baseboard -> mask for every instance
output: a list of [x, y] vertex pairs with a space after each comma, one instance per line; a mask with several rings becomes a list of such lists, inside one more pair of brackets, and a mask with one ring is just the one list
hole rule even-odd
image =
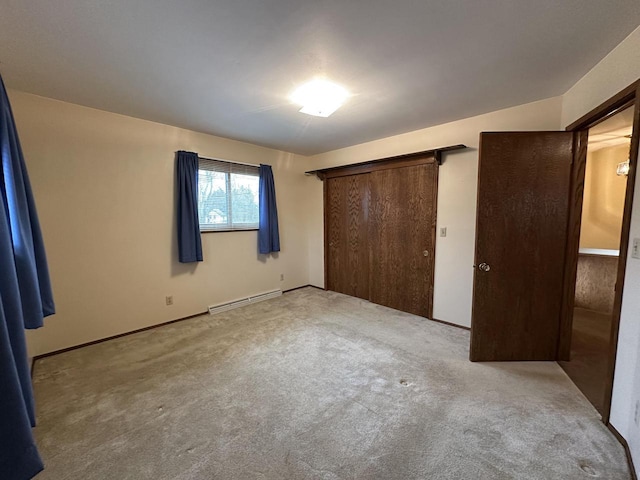
[[468, 327], [449, 322], [441, 320], [435, 318], [431, 318], [430, 320], [436, 322], [446, 325], [462, 329], [468, 331], [470, 331], [470, 327]]
[[[458, 328], [468, 331], [470, 331], [470, 327], [468, 327], [449, 322], [442, 320], [437, 319], [432, 317], [431, 321]], [[287, 293], [296, 290], [304, 288], [310, 287], [324, 291], [326, 291], [326, 289], [324, 288], [309, 284], [309, 285], [302, 286], [287, 290], [282, 293]]]
[[33, 371], [33, 366], [37, 360], [86, 347], [123, 337], [150, 330], [168, 325], [190, 319], [203, 315], [208, 315], [207, 311], [157, 324], [127, 332], [92, 341], [58, 350], [39, 355], [33, 357], [32, 364], [32, 373]]
[[609, 423], [607, 425], [608, 428], [616, 438], [622, 445], [624, 447], [631, 475], [632, 480], [638, 480], [632, 456], [630, 450], [629, 446], [626, 440], [617, 430], [614, 426]]
[[324, 291], [325, 291], [325, 289], [321, 287], [318, 287], [314, 285], [308, 284], [307, 284], [297, 287], [296, 287], [286, 290], [283, 291], [283, 294], [292, 292], [298, 290], [306, 288], [311, 288], [318, 289]]
[[[130, 335], [161, 327], [193, 318], [199, 316], [209, 314], [206, 310], [205, 312], [198, 313], [177, 319], [172, 320], [154, 325], [115, 335], [93, 341], [62, 349], [35, 356], [32, 358], [31, 367], [31, 374], [33, 375], [34, 366], [36, 361], [41, 359], [93, 345]], [[283, 294], [307, 287], [319, 288], [312, 285], [305, 285], [284, 291]]]
[[[34, 367], [37, 360], [94, 345], [111, 340], [161, 327], [197, 317], [209, 313], [205, 311], [177, 319], [123, 333], [92, 341], [73, 346], [39, 355], [33, 357], [31, 363], [31, 375], [33, 375]], [[310, 284], [308, 284], [283, 291], [283, 294], [292, 292], [301, 289], [309, 287], [324, 291], [326, 289]], [[469, 331], [470, 328], [445, 321], [433, 318], [432, 321]]]
[[307, 285], [303, 285], [285, 290], [283, 290], [283, 294], [289, 293], [298, 290], [303, 289], [309, 287], [313, 286], [312, 285], [306, 284]]

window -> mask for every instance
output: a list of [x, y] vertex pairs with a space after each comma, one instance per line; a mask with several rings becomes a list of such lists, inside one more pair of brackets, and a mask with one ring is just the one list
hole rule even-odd
[[258, 228], [259, 214], [259, 167], [216, 160], [199, 158], [198, 185], [198, 208], [200, 231], [250, 230]]

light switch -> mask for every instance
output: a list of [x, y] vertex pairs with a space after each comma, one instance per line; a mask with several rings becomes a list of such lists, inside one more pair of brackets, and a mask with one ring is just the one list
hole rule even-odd
[[446, 237], [447, 235], [447, 228], [445, 227], [441, 227], [440, 230], [440, 237]]
[[633, 258], [640, 259], [640, 238], [634, 238], [633, 241], [631, 255]]

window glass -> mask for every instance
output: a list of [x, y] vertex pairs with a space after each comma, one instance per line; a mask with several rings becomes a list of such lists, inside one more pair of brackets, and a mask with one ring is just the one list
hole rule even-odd
[[257, 229], [259, 218], [259, 174], [258, 167], [237, 164], [216, 160], [200, 159], [198, 181], [198, 212], [201, 231]]

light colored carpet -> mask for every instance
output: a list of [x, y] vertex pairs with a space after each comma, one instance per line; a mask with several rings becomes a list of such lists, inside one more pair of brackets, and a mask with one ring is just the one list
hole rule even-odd
[[595, 410], [555, 363], [512, 363], [474, 364], [467, 361], [469, 333], [339, 294], [306, 288], [275, 299], [212, 317], [204, 316], [37, 361], [34, 379], [39, 421], [35, 434], [47, 468], [37, 479], [68, 479], [385, 479], [629, 479], [624, 450], [599, 420]]

